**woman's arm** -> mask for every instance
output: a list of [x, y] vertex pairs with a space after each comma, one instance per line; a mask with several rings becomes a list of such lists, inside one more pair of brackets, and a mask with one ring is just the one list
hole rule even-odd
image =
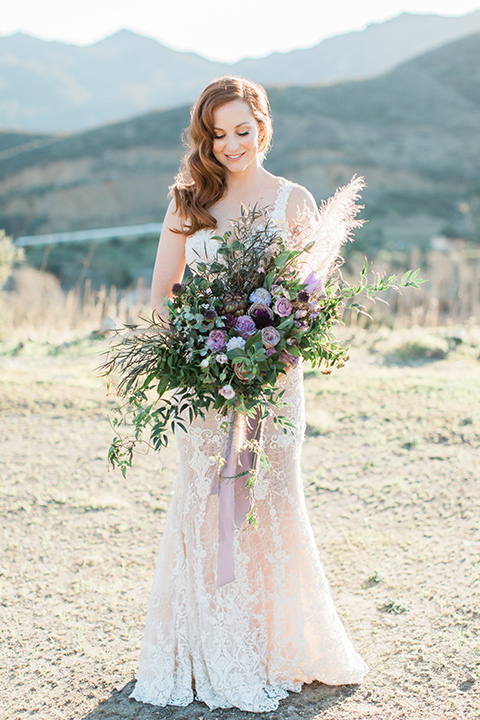
[[166, 213], [160, 237], [153, 274], [151, 292], [151, 304], [154, 315], [157, 319], [166, 313], [164, 304], [165, 298], [172, 296], [172, 284], [181, 282], [185, 266], [185, 235], [172, 232], [172, 229], [183, 230], [183, 224], [177, 210], [175, 200], [172, 198]]

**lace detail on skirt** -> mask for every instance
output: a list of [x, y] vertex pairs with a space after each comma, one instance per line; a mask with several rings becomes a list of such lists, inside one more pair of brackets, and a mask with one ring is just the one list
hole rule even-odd
[[265, 422], [265, 447], [271, 466], [270, 471], [262, 470], [257, 494], [258, 530], [247, 527], [235, 530], [235, 582], [216, 589], [216, 566], [218, 543], [216, 528], [217, 497], [209, 494], [215, 467], [214, 459], [225, 441], [218, 414], [211, 411], [205, 421], [196, 420], [185, 434], [181, 429], [177, 433], [180, 461], [179, 470], [160, 548], [148, 609], [136, 686], [130, 697], [156, 705], [187, 705], [196, 697], [212, 709], [234, 707], [253, 712], [273, 711], [289, 691], [300, 691], [302, 684], [317, 680], [333, 685], [361, 682], [368, 668], [352, 647], [334, 607], [307, 515], [300, 475], [300, 453], [304, 428], [303, 375], [300, 366], [289, 372], [284, 398], [290, 405], [280, 409], [298, 428], [297, 432], [285, 435], [275, 427], [271, 418]]

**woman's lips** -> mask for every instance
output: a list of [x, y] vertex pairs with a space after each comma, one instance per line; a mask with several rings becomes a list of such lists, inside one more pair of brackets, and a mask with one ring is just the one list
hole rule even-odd
[[240, 159], [244, 154], [245, 153], [239, 153], [241, 154], [231, 155], [226, 154], [225, 156], [228, 160], [232, 161], [236, 161]]

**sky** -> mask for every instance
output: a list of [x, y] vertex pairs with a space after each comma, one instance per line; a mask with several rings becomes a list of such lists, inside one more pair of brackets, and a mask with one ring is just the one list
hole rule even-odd
[[91, 44], [124, 28], [156, 39], [174, 49], [196, 52], [210, 59], [231, 62], [246, 57], [260, 57], [275, 51], [282, 51], [313, 46], [325, 38], [365, 28], [368, 24], [388, 20], [403, 12], [420, 14], [463, 15], [480, 7], [480, 0], [351, 0], [137, 0], [84, 0], [73, 2], [66, 0], [0, 0], [0, 35], [7, 35], [20, 31], [49, 40], [56, 40], [81, 45]]

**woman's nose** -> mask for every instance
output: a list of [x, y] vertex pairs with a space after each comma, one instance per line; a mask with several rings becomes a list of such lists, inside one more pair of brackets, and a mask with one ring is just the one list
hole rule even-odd
[[239, 146], [239, 142], [237, 137], [235, 136], [234, 136], [227, 139], [227, 150], [230, 151], [236, 150]]

